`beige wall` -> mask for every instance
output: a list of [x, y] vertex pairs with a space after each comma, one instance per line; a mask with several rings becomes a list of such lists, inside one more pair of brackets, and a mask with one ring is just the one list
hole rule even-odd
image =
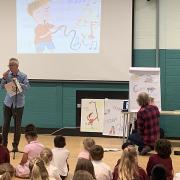
[[[134, 32], [134, 39], [135, 49], [153, 49], [155, 48], [156, 32], [156, 0], [147, 1], [145, 0], [135, 0], [135, 8], [134, 15], [135, 13]], [[180, 9], [179, 11], [180, 4], [180, 0], [159, 0], [159, 5], [160, 7], [159, 11], [160, 17], [159, 23], [160, 31], [159, 29], [160, 41], [160, 49], [180, 49]]]

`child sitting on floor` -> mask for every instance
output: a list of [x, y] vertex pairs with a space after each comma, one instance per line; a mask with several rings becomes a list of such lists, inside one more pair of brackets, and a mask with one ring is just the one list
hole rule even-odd
[[88, 171], [93, 177], [95, 180], [96, 178], [94, 168], [94, 167], [91, 161], [83, 158], [79, 158], [81, 159], [78, 159], [78, 161], [76, 165], [76, 167], [74, 173], [74, 175], [77, 171], [82, 170]]
[[104, 155], [104, 151], [102, 146], [99, 145], [95, 145], [91, 148], [90, 152], [92, 160], [93, 166], [94, 166], [95, 174], [97, 180], [112, 180], [112, 172], [110, 168], [107, 164], [102, 161]]
[[0, 164], [0, 180], [11, 180], [11, 179], [14, 175], [14, 167], [9, 163], [4, 163]]
[[145, 170], [138, 166], [137, 152], [134, 146], [129, 145], [124, 149], [122, 153], [121, 158], [119, 165], [118, 172], [118, 180], [148, 180], [148, 176], [146, 174]]
[[43, 149], [44, 147], [42, 144], [37, 141], [37, 133], [35, 127], [31, 126], [33, 125], [28, 125], [25, 129], [25, 136], [26, 140], [28, 143], [26, 146], [25, 144], [24, 153], [20, 163], [16, 168], [16, 176], [18, 177], [25, 178], [29, 177], [30, 173], [29, 166], [29, 162], [40, 155], [40, 153]]
[[30, 162], [29, 166], [30, 170], [30, 179], [33, 180], [49, 180], [49, 175], [47, 169], [46, 169], [44, 161], [39, 157], [38, 157], [34, 159]]
[[81, 158], [90, 159], [90, 150], [93, 145], [95, 145], [95, 143], [94, 139], [90, 138], [85, 138], [83, 141], [84, 150], [79, 153], [78, 158], [78, 159]]
[[173, 171], [172, 160], [170, 156], [172, 151], [171, 148], [172, 148], [171, 144], [168, 140], [164, 139], [160, 139], [156, 142], [155, 146], [155, 150], [157, 153], [150, 156], [147, 165], [146, 170], [149, 177], [150, 177], [151, 173], [152, 170], [155, 165], [160, 164], [164, 166], [166, 170], [167, 174], [167, 180], [172, 180], [173, 178]]
[[66, 142], [64, 137], [60, 135], [59, 135], [54, 138], [54, 148], [52, 150], [53, 156], [53, 160], [52, 158], [51, 164], [55, 166], [58, 170], [59, 174], [60, 175], [62, 180], [64, 180], [68, 175], [69, 167], [67, 161], [68, 158], [70, 153], [69, 150], [68, 150], [65, 148]]
[[46, 169], [47, 169], [49, 175], [49, 179], [54, 180], [61, 180], [60, 175], [57, 168], [51, 164], [51, 163], [53, 156], [51, 149], [47, 148], [45, 148], [41, 151], [40, 156], [43, 161], [44, 161]]

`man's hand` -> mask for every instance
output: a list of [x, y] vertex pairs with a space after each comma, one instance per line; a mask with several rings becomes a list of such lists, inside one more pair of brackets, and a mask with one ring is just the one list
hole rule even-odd
[[7, 70], [4, 74], [3, 72], [3, 78], [6, 80], [10, 71], [11, 70]]

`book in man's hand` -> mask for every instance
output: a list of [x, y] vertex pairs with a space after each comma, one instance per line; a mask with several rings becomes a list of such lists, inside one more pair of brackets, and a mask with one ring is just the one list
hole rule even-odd
[[22, 92], [22, 88], [19, 82], [16, 78], [13, 78], [13, 81], [6, 84], [5, 83], [5, 88], [10, 97], [15, 96], [17, 94], [18, 94]]

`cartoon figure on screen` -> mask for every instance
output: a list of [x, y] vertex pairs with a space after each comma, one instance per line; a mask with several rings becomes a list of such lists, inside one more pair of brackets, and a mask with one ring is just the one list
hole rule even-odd
[[28, 5], [27, 10], [30, 16], [32, 16], [36, 23], [37, 24], [34, 30], [35, 34], [34, 42], [37, 54], [38, 53], [42, 53], [46, 51], [47, 52], [52, 52], [55, 48], [54, 44], [52, 40], [52, 34], [57, 32], [59, 29], [60, 28], [56, 26], [50, 23], [49, 24], [50, 14], [50, 0], [34, 0], [33, 2]]
[[90, 107], [91, 111], [87, 116], [88, 125], [94, 126], [93, 125], [94, 121], [97, 120], [99, 121], [98, 116], [97, 107], [96, 106], [96, 102], [90, 101], [92, 102], [89, 102]]
[[[83, 15], [78, 18], [76, 23], [77, 27], [88, 27], [86, 31], [81, 32], [82, 44], [82, 45], [86, 47], [90, 50], [96, 50], [98, 45], [97, 42], [96, 32], [99, 27], [99, 22], [95, 19], [93, 18], [95, 17], [97, 18], [98, 16], [93, 9], [93, 7], [91, 3], [93, 3], [89, 1], [83, 9], [84, 13]], [[94, 3], [94, 4], [98, 2], [94, 1]]]

